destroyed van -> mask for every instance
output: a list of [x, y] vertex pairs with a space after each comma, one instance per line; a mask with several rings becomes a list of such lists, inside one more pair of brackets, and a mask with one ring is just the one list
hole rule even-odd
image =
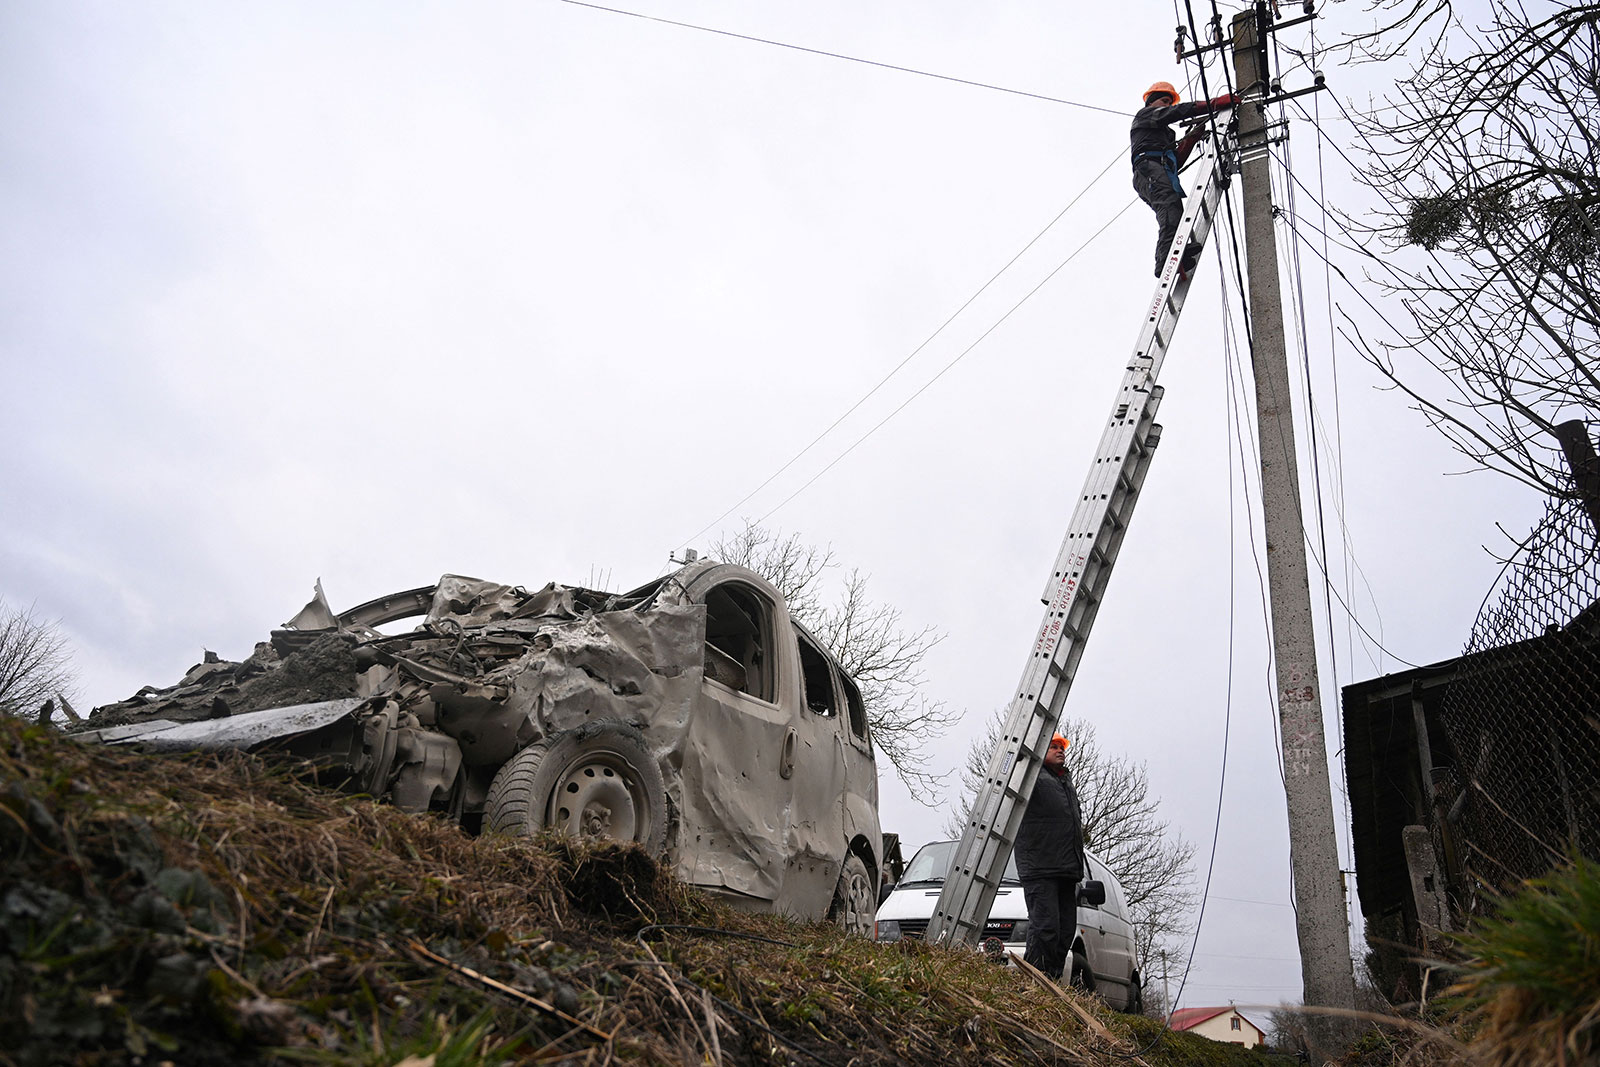
[[[543, 828], [638, 843], [667, 861], [679, 879], [749, 908], [809, 919], [829, 918], [870, 937], [881, 863], [876, 768], [866, 713], [856, 682], [795, 619], [778, 590], [749, 569], [700, 560], [622, 596], [553, 583], [537, 591], [455, 576], [334, 614], [318, 586], [314, 600], [241, 664], [208, 655], [179, 683], [94, 710], [84, 739], [164, 751], [235, 748], [284, 750], [308, 759], [356, 790], [388, 798], [404, 810], [445, 812], [467, 828], [527, 835]], [[407, 632], [385, 633], [379, 628], [418, 615], [422, 622]]]

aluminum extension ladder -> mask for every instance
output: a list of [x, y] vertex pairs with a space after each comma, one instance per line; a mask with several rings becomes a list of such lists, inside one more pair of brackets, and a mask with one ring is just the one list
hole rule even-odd
[[1177, 271], [1182, 252], [1192, 240], [1203, 247], [1213, 225], [1228, 175], [1213, 143], [1206, 143], [1197, 178], [1141, 331], [1042, 599], [1047, 608], [998, 744], [990, 760], [925, 937], [930, 941], [973, 945], [980, 940], [1027, 803], [1061, 713], [1162, 429], [1154, 420], [1164, 390], [1154, 383], [1165, 358], [1190, 285]]

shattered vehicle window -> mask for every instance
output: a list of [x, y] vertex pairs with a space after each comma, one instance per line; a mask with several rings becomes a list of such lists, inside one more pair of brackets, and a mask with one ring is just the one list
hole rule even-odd
[[837, 715], [836, 697], [833, 685], [833, 673], [826, 657], [811, 641], [806, 634], [800, 632], [798, 636], [803, 676], [805, 702], [808, 709], [818, 715], [829, 717]]
[[840, 674], [840, 678], [845, 694], [849, 717], [850, 730], [855, 737], [863, 741], [867, 740], [867, 723], [864, 705], [858, 686], [848, 675]]
[[712, 590], [706, 597], [707, 621], [704, 671], [705, 677], [770, 703], [776, 702], [776, 673], [771, 653], [772, 641], [771, 608], [761, 596], [750, 589], [734, 583], [727, 583]]

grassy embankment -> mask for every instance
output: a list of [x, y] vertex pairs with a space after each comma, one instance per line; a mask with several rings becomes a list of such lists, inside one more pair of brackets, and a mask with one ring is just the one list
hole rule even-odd
[[[1110, 1014], [1091, 999], [1063, 998], [974, 954], [846, 938], [831, 926], [739, 914], [677, 884], [638, 850], [466, 836], [451, 824], [316, 787], [281, 766], [238, 754], [160, 757], [82, 745], [49, 730], [4, 719], [0, 731], [0, 1064], [317, 1062], [432, 1067], [466, 1063], [969, 1064], [1120, 1064], [1159, 1033], [1159, 1023]], [[1188, 1035], [1164, 1035], [1142, 1058], [1152, 1067], [1262, 1062], [1257, 1056]]]

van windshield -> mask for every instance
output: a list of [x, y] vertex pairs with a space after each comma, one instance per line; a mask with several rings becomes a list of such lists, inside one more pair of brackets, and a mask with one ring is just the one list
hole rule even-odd
[[[928, 843], [919, 849], [907, 866], [896, 888], [918, 885], [942, 885], [953, 861], [959, 841], [941, 841]], [[1006, 883], [1020, 883], [1014, 855], [1008, 858], [1002, 879]]]

